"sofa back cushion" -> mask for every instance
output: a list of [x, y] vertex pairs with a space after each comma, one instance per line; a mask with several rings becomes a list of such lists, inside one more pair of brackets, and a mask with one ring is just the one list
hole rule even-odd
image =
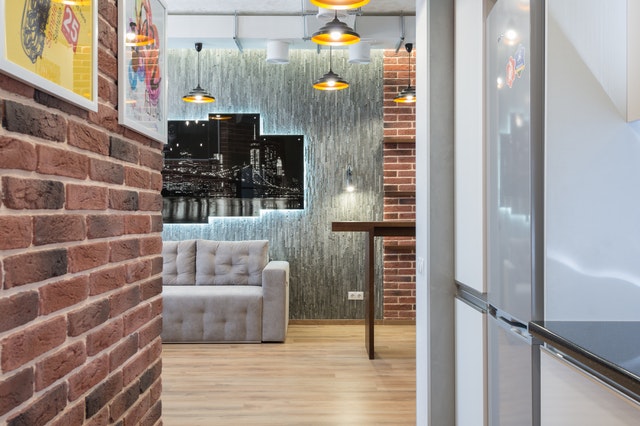
[[196, 281], [195, 270], [196, 244], [196, 240], [186, 240], [182, 241], [164, 241], [162, 253], [163, 257], [163, 270], [162, 275], [163, 285], [194, 285]]
[[262, 271], [268, 262], [268, 240], [236, 241], [221, 241], [197, 240], [196, 259], [196, 285], [255, 285], [260, 286], [262, 282]]

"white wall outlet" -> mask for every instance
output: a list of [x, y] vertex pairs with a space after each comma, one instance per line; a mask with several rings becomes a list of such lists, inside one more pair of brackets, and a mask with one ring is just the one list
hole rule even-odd
[[361, 291], [349, 291], [348, 294], [348, 300], [363, 300], [364, 298], [364, 293]]

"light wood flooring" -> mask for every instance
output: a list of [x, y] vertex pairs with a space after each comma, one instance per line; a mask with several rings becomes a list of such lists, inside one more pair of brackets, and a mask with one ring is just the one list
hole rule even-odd
[[285, 344], [163, 344], [162, 401], [164, 426], [235, 425], [415, 425], [415, 325], [378, 325], [375, 330], [376, 346], [376, 359], [368, 360], [364, 344], [364, 324], [290, 324]]

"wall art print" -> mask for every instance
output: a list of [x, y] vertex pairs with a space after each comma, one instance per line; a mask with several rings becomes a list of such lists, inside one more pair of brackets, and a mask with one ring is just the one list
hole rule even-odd
[[119, 123], [136, 131], [166, 144], [167, 120], [166, 34], [167, 10], [165, 0], [120, 0], [119, 5], [119, 56]]
[[98, 106], [97, 81], [97, 0], [0, 0], [0, 71], [62, 99], [89, 110], [96, 111]]
[[168, 142], [164, 149], [163, 188], [163, 222], [168, 223], [207, 223], [210, 216], [258, 216], [264, 209], [304, 209], [304, 137], [300, 135], [260, 135], [260, 114], [210, 114], [208, 120], [184, 120], [168, 122]]

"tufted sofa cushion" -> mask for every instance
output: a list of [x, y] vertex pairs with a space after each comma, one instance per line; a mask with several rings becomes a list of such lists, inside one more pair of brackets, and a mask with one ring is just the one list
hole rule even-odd
[[195, 281], [196, 285], [245, 285], [262, 286], [262, 272], [268, 262], [268, 240], [238, 241], [227, 241], [223, 242], [206, 240], [197, 240], [195, 269], [196, 273]]
[[167, 241], [163, 242], [163, 248], [162, 252], [163, 260], [163, 271], [162, 273], [163, 285], [195, 285], [195, 275], [196, 240], [186, 240], [184, 241]]
[[260, 342], [262, 338], [262, 323], [263, 319], [262, 298], [262, 288], [253, 286], [206, 286], [184, 287], [172, 286], [164, 289], [163, 312], [163, 324], [162, 337], [164, 342]]

